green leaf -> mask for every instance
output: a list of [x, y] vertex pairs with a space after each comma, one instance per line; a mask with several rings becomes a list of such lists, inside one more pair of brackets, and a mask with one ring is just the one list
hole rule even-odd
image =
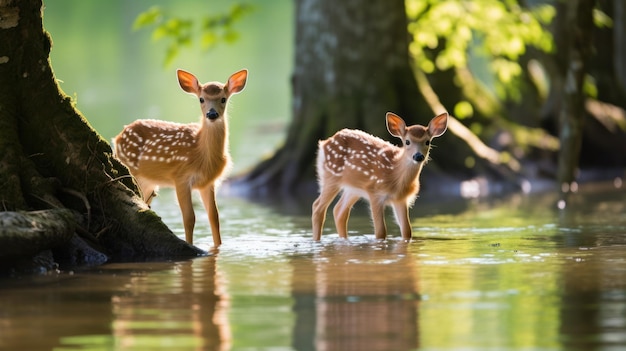
[[556, 15], [556, 10], [554, 6], [545, 4], [546, 5], [541, 5], [534, 8], [531, 12], [533, 16], [534, 17], [538, 19], [541, 23], [547, 24], [551, 23], [551, 22]]
[[133, 24], [133, 30], [139, 30], [139, 29], [153, 25], [159, 22], [163, 16], [163, 12], [158, 6], [154, 6], [144, 12], [139, 14], [135, 20]]
[[521, 73], [521, 67], [518, 62], [508, 60], [500, 58], [501, 59], [495, 59], [492, 63], [492, 67], [496, 73], [498, 77], [502, 83], [511, 83], [513, 79]]
[[205, 16], [201, 19], [189, 19], [166, 15], [157, 5], [138, 15], [133, 25], [134, 30], [140, 29], [154, 25], [151, 36], [153, 41], [157, 41], [164, 40], [167, 45], [164, 62], [165, 67], [170, 65], [178, 55], [182, 48], [193, 47], [198, 39], [203, 49], [209, 49], [221, 42], [232, 43], [238, 40], [240, 35], [234, 28], [235, 22], [245, 15], [253, 10], [253, 6], [241, 3], [235, 5], [230, 8], [229, 12], [212, 16]]
[[472, 105], [467, 101], [460, 101], [455, 105], [454, 110], [454, 115], [459, 119], [463, 119], [468, 118], [472, 116], [474, 112]]
[[593, 13], [593, 17], [594, 23], [597, 27], [601, 28], [605, 27], [609, 27], [609, 28], [613, 26], [613, 20], [604, 12], [596, 8], [594, 8]]
[[243, 16], [251, 12], [253, 12], [254, 8], [254, 7], [248, 4], [243, 3], [239, 3], [232, 6], [230, 10], [230, 18], [234, 21], [238, 20]]
[[174, 19], [169, 19], [165, 24], [164, 26], [168, 34], [175, 36], [177, 36], [180, 32], [182, 28], [182, 20], [181, 20], [177, 18], [172, 18]]
[[169, 35], [169, 31], [166, 25], [159, 25], [158, 27], [154, 29], [151, 36], [153, 41], [157, 41]]
[[179, 51], [178, 45], [174, 44], [172, 44], [166, 49], [166, 53], [164, 61], [164, 66], [168, 67], [169, 66], [171, 65], [174, 60], [178, 55]]
[[201, 44], [202, 48], [206, 50], [211, 48], [217, 44], [218, 38], [214, 32], [212, 31], [205, 31], [202, 35], [201, 40]]
[[583, 85], [583, 90], [586, 95], [591, 97], [593, 98], [597, 98], [598, 94], [598, 89], [595, 80], [593, 76], [587, 74], [584, 78]]
[[177, 37], [177, 40], [176, 40], [179, 47], [191, 47], [193, 42], [191, 37], [189, 34], [185, 34]]
[[223, 36], [224, 41], [231, 44], [237, 41], [239, 37], [239, 34], [235, 31], [231, 30], [227, 30], [223, 35]]
[[471, 70], [489, 67], [492, 76], [486, 79], [494, 82], [491, 88], [503, 98], [515, 99], [521, 95], [517, 78], [523, 72], [517, 60], [531, 47], [547, 52], [554, 51], [553, 39], [545, 25], [550, 23], [556, 14], [555, 6], [544, 4], [528, 8], [520, 6], [520, 0], [404, 0], [409, 21], [408, 29], [414, 38], [409, 48], [417, 67], [428, 73], [436, 69], [466, 68], [472, 62]]

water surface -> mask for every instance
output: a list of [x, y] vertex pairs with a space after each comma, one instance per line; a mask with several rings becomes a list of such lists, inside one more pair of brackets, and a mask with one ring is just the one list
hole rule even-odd
[[[311, 242], [309, 199], [272, 205], [255, 203], [222, 194], [218, 200], [221, 211], [224, 244], [213, 256], [178, 262], [118, 263], [80, 271], [63, 271], [45, 276], [11, 278], [0, 281], [0, 350], [458, 350], [623, 350], [626, 346], [626, 191], [610, 187], [572, 195], [564, 209], [557, 209], [555, 196], [516, 196], [506, 199], [435, 205], [419, 198], [412, 212], [415, 240], [408, 244], [401, 241], [397, 227], [389, 217], [390, 239], [381, 242], [374, 238], [365, 205], [355, 209], [350, 222], [350, 240], [340, 240], [335, 233], [330, 212], [321, 243]], [[180, 237], [184, 236], [174, 194], [164, 190], [152, 206]], [[206, 216], [197, 202], [196, 244], [207, 250], [212, 245]]]

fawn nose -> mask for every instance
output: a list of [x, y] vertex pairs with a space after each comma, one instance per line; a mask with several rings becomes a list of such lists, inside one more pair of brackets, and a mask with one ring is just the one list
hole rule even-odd
[[420, 162], [424, 161], [425, 157], [422, 153], [418, 152], [413, 155], [413, 160], [416, 162]]
[[206, 117], [210, 119], [210, 120], [214, 120], [218, 118], [219, 117], [219, 113], [213, 108], [212, 108], [207, 112]]

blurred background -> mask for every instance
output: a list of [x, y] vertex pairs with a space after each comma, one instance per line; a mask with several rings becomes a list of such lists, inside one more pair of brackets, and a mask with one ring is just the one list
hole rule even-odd
[[251, 71], [245, 91], [230, 100], [231, 148], [236, 175], [252, 170], [246, 180], [254, 186], [291, 191], [298, 183], [314, 180], [313, 162], [316, 142], [344, 127], [359, 128], [388, 139], [382, 118], [389, 109], [402, 115], [409, 124], [427, 122], [430, 117], [445, 110], [455, 117], [445, 135], [436, 141], [446, 150], [433, 150], [434, 165], [426, 168], [423, 177], [441, 179], [443, 174], [454, 182], [473, 181], [469, 189], [453, 192], [469, 198], [499, 192], [497, 183], [527, 192], [532, 182], [547, 180], [571, 188], [570, 183], [579, 180], [623, 178], [626, 161], [626, 68], [625, 59], [626, 6], [619, 2], [585, 0], [581, 2], [477, 0], [414, 0], [367, 3], [355, 0], [336, 4], [331, 1], [132, 1], [83, 2], [70, 0], [45, 3], [44, 24], [53, 37], [52, 66], [63, 90], [77, 101], [77, 107], [107, 141], [134, 119], [153, 118], [187, 123], [198, 120], [200, 110], [195, 98], [182, 92], [175, 79], [176, 67], [195, 73], [201, 81], [224, 81], [231, 73], [245, 67]]
[[289, 0], [254, 2], [249, 14], [242, 16], [234, 25], [238, 36], [232, 43], [223, 42], [206, 51], [199, 42], [181, 50], [175, 59], [166, 65], [167, 42], [153, 40], [152, 30], [133, 30], [133, 25], [139, 15], [155, 6], [171, 16], [198, 21], [205, 15], [227, 13], [240, 0], [200, 1], [95, 1], [66, 0], [45, 2], [44, 27], [50, 32], [53, 42], [51, 55], [52, 66], [62, 89], [76, 100], [78, 108], [94, 128], [109, 141], [122, 130], [123, 126], [137, 119], [152, 118], [187, 123], [199, 121], [200, 107], [195, 98], [181, 90], [176, 79], [175, 69], [180, 68], [193, 72], [201, 82], [214, 81], [225, 82], [231, 73], [246, 67], [250, 73], [245, 91], [230, 100], [231, 151], [235, 165], [234, 172], [241, 172], [274, 150], [282, 140], [284, 127], [289, 118], [291, 96], [289, 82], [293, 64], [293, 2]]

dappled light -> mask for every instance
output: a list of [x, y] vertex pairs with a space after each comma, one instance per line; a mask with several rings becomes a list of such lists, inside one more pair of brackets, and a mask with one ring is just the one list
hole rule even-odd
[[[261, 205], [230, 197], [221, 198], [224, 244], [212, 256], [182, 262], [109, 264], [100, 268], [2, 282], [2, 347], [10, 349], [78, 348], [95, 347], [123, 350], [171, 348], [221, 350], [268, 349], [305, 350], [429, 350], [436, 349], [563, 350], [625, 346], [626, 320], [622, 312], [626, 286], [623, 273], [626, 224], [623, 215], [626, 194], [611, 183], [591, 192], [583, 187], [570, 197], [567, 208], [556, 209], [556, 196], [516, 196], [491, 202], [463, 202], [461, 211], [448, 212], [443, 204], [418, 205], [411, 219], [415, 237], [410, 244], [403, 242], [397, 229], [390, 230], [389, 239], [376, 241], [365, 208], [358, 205], [352, 216], [349, 239], [340, 239], [332, 226], [327, 227], [320, 243], [312, 241], [307, 207], [292, 205], [288, 216], [273, 205]], [[154, 207], [181, 238], [185, 237], [172, 191], [164, 191], [154, 201]], [[211, 249], [210, 226], [204, 220], [197, 225], [198, 246]], [[200, 202], [195, 202], [198, 215], [203, 214]], [[26, 336], [36, 332], [37, 338]]]
[[0, 350], [312, 350], [513, 351], [620, 350], [626, 348], [626, 216], [626, 6], [619, 1], [417, 0], [284, 0], [82, 1], [0, 0], [0, 312]]

